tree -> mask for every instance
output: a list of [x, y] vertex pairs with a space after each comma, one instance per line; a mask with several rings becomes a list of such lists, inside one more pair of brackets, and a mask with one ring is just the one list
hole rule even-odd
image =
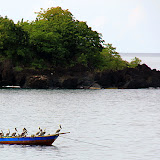
[[[80, 22], [74, 19], [73, 15], [67, 10], [64, 10], [60, 7], [53, 8], [45, 10], [43, 9], [39, 12], [37, 12], [37, 19], [30, 23], [22, 22], [21, 24], [25, 30], [29, 33], [30, 37], [30, 45], [33, 51], [39, 59], [43, 59], [48, 62], [49, 65], [56, 66], [72, 66], [78, 64], [76, 63], [81, 63], [90, 66], [94, 67], [98, 65], [98, 59], [101, 51], [103, 47], [102, 46], [103, 41], [100, 34], [93, 30], [84, 22]], [[85, 57], [85, 60], [81, 61], [81, 57]]]
[[103, 47], [102, 45], [104, 41], [102, 39], [102, 35], [97, 32], [92, 30], [91, 27], [87, 27], [89, 26], [85, 23], [87, 22], [82, 22], [76, 21], [76, 36], [77, 34], [76, 40], [77, 46], [76, 50], [77, 54], [77, 57], [85, 56], [86, 62], [89, 67], [97, 67], [99, 64], [100, 52], [102, 51]]
[[133, 58], [129, 64], [130, 69], [131, 68], [134, 68], [140, 64], [141, 62], [142, 61], [138, 58], [137, 57]]
[[19, 62], [21, 61], [25, 62], [27, 56], [29, 56], [26, 53], [28, 49], [27, 47], [28, 43], [28, 34], [19, 26], [14, 24], [14, 22], [6, 17], [5, 18], [1, 17], [0, 18], [0, 50], [1, 58], [4, 57], [11, 59], [15, 63], [19, 61]]
[[42, 9], [37, 14], [37, 19], [31, 22], [28, 21], [24, 22], [23, 19], [16, 24], [11, 20], [6, 17], [0, 17], [0, 61], [3, 58], [7, 58], [12, 59], [15, 65], [23, 65], [26, 67], [44, 68], [59, 67], [63, 67], [67, 68], [79, 64], [84, 65], [89, 68], [92, 69], [106, 70], [107, 69], [117, 70], [122, 69], [126, 67], [134, 67], [138, 64], [140, 64], [140, 60], [136, 58], [130, 63], [124, 61], [114, 47], [109, 43], [104, 45], [104, 41], [101, 34], [96, 31], [93, 31], [91, 27], [88, 26], [86, 22], [76, 20], [72, 14], [69, 10], [64, 10], [60, 7], [53, 7], [46, 10]]
[[102, 50], [101, 55], [101, 65], [99, 65], [100, 68], [98, 69], [103, 70], [121, 70], [127, 67], [128, 66], [128, 62], [124, 61], [116, 50], [116, 48], [111, 45], [113, 44], [108, 44], [110, 43], [106, 44], [105, 43], [105, 48]]

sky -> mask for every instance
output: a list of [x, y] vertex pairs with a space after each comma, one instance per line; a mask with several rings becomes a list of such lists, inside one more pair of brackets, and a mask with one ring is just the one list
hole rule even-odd
[[103, 37], [102, 37], [105, 43], [111, 43], [115, 47], [117, 52], [122, 53], [160, 53], [160, 0], [24, 0], [0, 0], [0, 14], [3, 18], [6, 16], [11, 19], [16, 23], [23, 18], [26, 22], [27, 20], [31, 21], [36, 19], [36, 12], [40, 11], [40, 8], [48, 9], [47, 8], [60, 6], [63, 9], [68, 9], [73, 15], [77, 20], [87, 22], [88, 26], [99, 33], [101, 33]]

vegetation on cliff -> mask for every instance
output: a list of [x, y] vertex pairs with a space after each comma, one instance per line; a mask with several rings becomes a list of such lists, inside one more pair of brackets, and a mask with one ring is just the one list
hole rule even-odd
[[0, 61], [4, 61], [6, 59], [11, 59], [15, 67], [20, 68], [48, 68], [46, 69], [58, 67], [68, 68], [77, 65], [83, 65], [91, 69], [101, 70], [119, 70], [123, 69], [127, 67], [136, 67], [141, 61], [135, 57], [135, 59], [130, 62], [124, 61], [116, 50], [116, 48], [112, 47], [112, 44], [105, 44], [101, 34], [96, 31], [93, 31], [91, 27], [88, 26], [86, 22], [76, 20], [72, 14], [69, 10], [64, 10], [60, 7], [50, 8], [46, 10], [42, 9], [37, 14], [37, 19], [31, 22], [27, 21], [23, 21], [23, 19], [16, 24], [13, 21], [6, 17], [0, 17]]

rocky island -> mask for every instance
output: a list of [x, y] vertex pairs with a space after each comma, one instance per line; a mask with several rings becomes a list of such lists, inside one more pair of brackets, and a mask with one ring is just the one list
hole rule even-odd
[[86, 22], [76, 20], [68, 9], [64, 10], [60, 7], [53, 7], [46, 10], [42, 9], [37, 13], [37, 19], [31, 22], [22, 20], [16, 24], [6, 16], [7, 17], [0, 17], [0, 35], [1, 39], [0, 44], [0, 87], [3, 88], [13, 86], [18, 86], [21, 88], [46, 89], [92, 89], [111, 88], [132, 89], [154, 87], [160, 87], [160, 71], [152, 70], [145, 64], [140, 65], [141, 60], [136, 57], [130, 63], [122, 59], [115, 47], [108, 43], [106, 44], [102, 38], [102, 34], [92, 30], [92, 28], [88, 26]]

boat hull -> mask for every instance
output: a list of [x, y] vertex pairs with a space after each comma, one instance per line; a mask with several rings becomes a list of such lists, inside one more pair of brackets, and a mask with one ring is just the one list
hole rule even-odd
[[8, 144], [15, 145], [13, 144], [20, 145], [52, 145], [53, 142], [57, 139], [59, 135], [52, 135], [48, 136], [44, 136], [30, 137], [4, 137], [0, 138], [0, 144]]

